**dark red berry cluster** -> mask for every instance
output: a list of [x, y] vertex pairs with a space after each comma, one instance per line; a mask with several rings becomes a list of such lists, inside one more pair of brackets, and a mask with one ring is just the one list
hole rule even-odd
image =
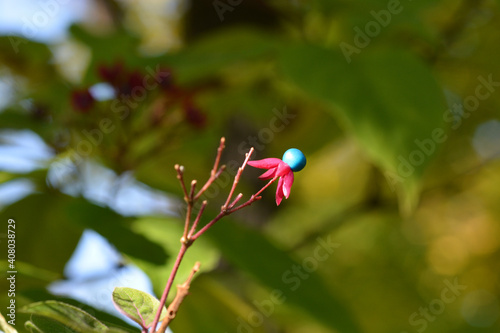
[[[160, 96], [166, 97], [169, 101], [169, 105], [177, 104], [182, 108], [186, 122], [198, 129], [205, 127], [206, 123], [206, 116], [194, 102], [192, 92], [175, 84], [173, 78], [171, 69], [158, 66], [154, 69], [147, 67], [145, 73], [138, 70], [127, 70], [122, 61], [116, 61], [111, 64], [98, 66], [97, 71], [98, 77], [104, 82], [110, 85], [114, 91], [114, 98], [124, 101], [129, 106], [133, 108], [141, 102], [145, 100], [146, 96], [154, 91], [160, 92]], [[89, 88], [74, 90], [71, 95], [71, 103], [75, 111], [83, 113], [89, 112], [95, 104], [96, 101]]]
[[85, 113], [89, 112], [92, 107], [93, 107], [95, 103], [95, 99], [94, 98], [88, 89], [81, 89], [77, 90], [73, 90], [71, 94], [71, 104], [74, 109], [78, 112]]

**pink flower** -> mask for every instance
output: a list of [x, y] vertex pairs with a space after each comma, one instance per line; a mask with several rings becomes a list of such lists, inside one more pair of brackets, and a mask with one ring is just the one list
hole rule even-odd
[[294, 175], [292, 170], [288, 164], [278, 158], [268, 158], [260, 160], [250, 161], [249, 160], [248, 164], [253, 167], [264, 169], [269, 169], [261, 175], [258, 179], [269, 179], [279, 177], [277, 189], [276, 194], [276, 204], [279, 205], [284, 197], [289, 198], [291, 188], [294, 181]]

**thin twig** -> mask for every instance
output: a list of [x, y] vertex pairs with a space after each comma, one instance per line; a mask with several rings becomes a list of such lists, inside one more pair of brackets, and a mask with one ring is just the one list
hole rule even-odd
[[200, 262], [196, 262], [187, 280], [181, 285], [177, 285], [177, 293], [174, 299], [168, 308], [166, 318], [164, 319], [157, 332], [161, 333], [165, 332], [166, 329], [172, 320], [175, 318], [179, 308], [184, 299], [189, 293], [190, 284], [193, 278], [195, 273], [199, 270], [200, 266]]
[[[239, 194], [236, 199], [225, 209], [221, 206], [221, 211], [213, 220], [208, 223], [189, 239], [192, 241], [197, 239], [218, 221], [223, 217], [227, 215], [231, 214], [243, 208], [252, 204], [256, 201], [261, 199], [260, 194], [268, 187], [280, 177], [274, 177], [263, 187], [256, 193], [250, 197], [248, 201], [234, 208], [232, 208], [237, 202], [241, 198]], [[248, 157], [242, 166], [243, 169], [248, 161]], [[236, 177], [238, 177], [238, 174], [235, 178], [235, 183], [237, 183]], [[249, 153], [249, 154], [253, 151], [253, 147]]]
[[225, 148], [225, 139], [226, 138], [222, 137], [218, 148], [216, 158], [212, 169], [210, 173], [210, 177], [204, 185], [194, 197], [195, 201], [200, 198], [201, 195], [212, 185], [213, 181], [219, 177], [221, 173], [225, 170], [225, 165], [224, 165], [219, 168], [220, 159], [224, 148]]
[[220, 144], [217, 150], [217, 153], [213, 168], [212, 168], [211, 172], [211, 176], [215, 176], [216, 172], [218, 169], [219, 164], [223, 149], [225, 148], [225, 137], [222, 137], [220, 141]]
[[194, 196], [195, 188], [197, 183], [196, 179], [191, 182], [191, 187], [186, 201], [187, 203], [187, 210], [185, 220], [183, 235], [181, 239], [181, 242], [188, 242], [188, 233], [194, 202]]
[[257, 200], [261, 199], [260, 194], [272, 183], [278, 179], [278, 177], [273, 178], [260, 190], [255, 194], [250, 197], [248, 201], [234, 208], [243, 196], [240, 192], [232, 202], [231, 200], [242, 173], [254, 151], [253, 146], [248, 152], [242, 165], [238, 170], [225, 203], [222, 207], [219, 214], [196, 233], [196, 229], [200, 221], [207, 204], [206, 199], [202, 204], [200, 209], [191, 227], [189, 227], [194, 204], [209, 186], [211, 186], [224, 170], [226, 166], [219, 166], [221, 155], [224, 148], [225, 139], [221, 138], [220, 144], [217, 150], [217, 155], [209, 178], [205, 184], [195, 196], [196, 179], [192, 181], [189, 194], [185, 185], [183, 177], [184, 168], [176, 163], [175, 168], [184, 193], [185, 200], [187, 204], [187, 211], [184, 232], [181, 241], [181, 247], [162, 295], [159, 308], [155, 316], [152, 327], [152, 332], [159, 333], [163, 333], [171, 320], [174, 318], [182, 301], [187, 294], [192, 277], [199, 267], [199, 264], [195, 265], [189, 279], [182, 285], [178, 285], [178, 293], [168, 308], [168, 312], [169, 316], [162, 323], [158, 331], [156, 329], [161, 313], [166, 301], [181, 262], [187, 250], [193, 243], [198, 238], [223, 217], [251, 204]]
[[[174, 167], [177, 172], [177, 178], [179, 181], [181, 185], [184, 195], [184, 200], [186, 201], [187, 205], [187, 211], [184, 226], [184, 230], [183, 235], [181, 239], [181, 241], [186, 239], [188, 232], [191, 213], [192, 207], [192, 201], [191, 199], [192, 195], [188, 194], [188, 192], [183, 178], [184, 168], [185, 167], [178, 165], [180, 164], [176, 164]], [[195, 191], [194, 190], [193, 188], [193, 184], [191, 184], [191, 192]]]
[[192, 242], [193, 242], [198, 238], [219, 220], [226, 215], [228, 215], [228, 211], [221, 211], [213, 220], [208, 223], [190, 238]]
[[231, 204], [226, 208], [230, 210], [231, 209], [235, 206], [242, 197], [244, 195], [241, 193], [239, 193], [235, 199], [231, 202]]
[[202, 206], [201, 206], [196, 218], [187, 236], [187, 240], [189, 241], [193, 241], [191, 239], [193, 235], [196, 230], [198, 224], [201, 219], [201, 215], [202, 215], [204, 210], [207, 205], [207, 200], [205, 200], [202, 202]]
[[237, 185], [239, 182], [242, 173], [248, 162], [248, 161], [252, 154], [254, 150], [253, 146], [246, 155], [245, 159], [242, 165], [238, 170], [233, 182], [233, 184], [230, 191], [225, 203], [222, 207], [222, 210], [227, 210], [228, 206], [233, 195]]
[[187, 241], [187, 237], [189, 228], [191, 212], [192, 208], [192, 204], [188, 203], [187, 206], [186, 216], [185, 218], [184, 229], [183, 234], [181, 238], [181, 242], [184, 243]]
[[165, 305], [168, 295], [181, 262], [189, 246], [185, 243], [182, 243], [177, 257], [171, 272], [165, 288], [160, 301], [159, 309], [156, 314], [153, 322], [152, 327], [153, 332], [156, 332], [156, 327], [159, 321], [160, 316], [162, 311], [161, 310]]
[[222, 165], [212, 178], [212, 176], [211, 176], [204, 185], [195, 196], [194, 199], [195, 201], [199, 199], [203, 193], [207, 190], [220, 175], [225, 169], [227, 167], [224, 165]]
[[250, 205], [254, 202], [261, 199], [261, 198], [260, 194], [268, 187], [280, 177], [275, 177], [272, 179], [263, 187], [256, 193], [250, 197], [250, 199], [246, 202], [236, 207], [229, 210], [229, 213], [232, 213], [237, 211], [245, 207]]
[[190, 202], [193, 202], [194, 200], [194, 195], [195, 189], [197, 182], [198, 181], [194, 180], [191, 183], [191, 187], [189, 195], [189, 198], [188, 198]]
[[183, 190], [184, 196], [184, 198], [187, 202], [188, 198], [188, 194], [187, 189], [184, 182], [183, 176], [184, 170], [184, 166], [182, 166], [178, 164], [177, 163], [174, 167], [177, 172], [177, 178], [179, 181]]

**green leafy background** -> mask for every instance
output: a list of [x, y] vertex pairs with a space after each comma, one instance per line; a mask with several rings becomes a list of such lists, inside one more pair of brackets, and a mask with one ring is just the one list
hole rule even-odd
[[[17, 299], [19, 311], [17, 329], [35, 332], [78, 331], [68, 323], [72, 320], [103, 325], [98, 331], [135, 331], [127, 323], [86, 304], [83, 309], [92, 314], [85, 321], [71, 313], [61, 320], [43, 312], [51, 306], [63, 312], [81, 303], [48, 294], [46, 286], [65, 277], [64, 268], [85, 229], [92, 229], [107, 239], [122, 254], [124, 265], [136, 265], [150, 277], [155, 295], [160, 296], [176, 257], [183, 228], [184, 206], [173, 164], [185, 165], [187, 182], [196, 178], [201, 184], [208, 176], [220, 137], [226, 137], [226, 148], [221, 161], [234, 169], [253, 142], [256, 152], [253, 158], [280, 157], [287, 148], [297, 147], [307, 155], [308, 165], [296, 175], [290, 198], [276, 208], [273, 186], [265, 192], [261, 201], [220, 222], [190, 248], [175, 283], [184, 282], [196, 260], [202, 265], [171, 328], [175, 332], [331, 332], [360, 333], [415, 332], [442, 333], [497, 332], [500, 328], [500, 236], [498, 130], [481, 143], [494, 152], [488, 157], [480, 156], [473, 143], [482, 123], [499, 121], [500, 96], [497, 85], [472, 113], [448, 112], [477, 93], [481, 77], [500, 81], [498, 1], [403, 1], [399, 12], [364, 46], [356, 45], [357, 31], [378, 24], [373, 13], [386, 12], [391, 1], [243, 1], [224, 13], [222, 22], [212, 1], [194, 1], [168, 16], [165, 12], [166, 0], [150, 6], [109, 0], [89, 5], [101, 15], [88, 15], [68, 28], [66, 39], [53, 43], [35, 42], [20, 36], [0, 36], [0, 80], [11, 83], [11, 91], [0, 111], [0, 146], [9, 146], [9, 135], [24, 130], [37, 134], [54, 153], [51, 160], [34, 171], [0, 170], [0, 187], [19, 180], [30, 180], [34, 192], [13, 202], [0, 203], [1, 235], [5, 235], [9, 217], [16, 220]], [[109, 205], [78, 190], [86, 181], [83, 168], [77, 165], [69, 176], [54, 184], [49, 167], [73, 158], [85, 132], [97, 128], [103, 119], [110, 119], [115, 128], [83, 159], [116, 172], [116, 184], [128, 176], [171, 198], [171, 214], [120, 214]], [[123, 73], [168, 69], [177, 91], [171, 95], [154, 89], [123, 119], [113, 109], [114, 99], [98, 102], [87, 112], [75, 112], [70, 94], [100, 82], [98, 68], [121, 62]], [[418, 312], [440, 300], [447, 281], [457, 280], [468, 288], [429, 319]], [[216, 215], [230, 187], [225, 176], [210, 199], [201, 225]], [[247, 169], [238, 188], [247, 198], [259, 189], [258, 170]], [[187, 97], [207, 119], [202, 127], [190, 121], [182, 107]], [[427, 153], [415, 142], [429, 142], [437, 128], [446, 138]], [[325, 239], [339, 245], [325, 260], [318, 260], [318, 248]], [[408, 174], [401, 174], [401, 160], [423, 155]], [[8, 270], [6, 237], [1, 236], [2, 270]], [[348, 61], [340, 46], [343, 42], [357, 48]], [[56, 52], [64, 47], [71, 57], [63, 61]], [[4, 292], [0, 297], [2, 315], [9, 300]], [[287, 272], [299, 282], [296, 289], [285, 278]], [[273, 291], [282, 294], [283, 302], [272, 302]], [[8, 290], [6, 279], [1, 279], [1, 290]]]

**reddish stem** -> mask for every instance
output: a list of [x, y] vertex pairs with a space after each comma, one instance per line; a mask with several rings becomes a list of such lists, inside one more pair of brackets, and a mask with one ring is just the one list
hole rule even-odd
[[196, 230], [198, 224], [201, 219], [201, 217], [207, 204], [207, 202], [208, 201], [204, 200], [195, 220], [187, 236], [187, 240], [192, 242], [193, 241], [192, 238], [193, 235]]
[[184, 167], [177, 164], [174, 167], [177, 172], [177, 178], [179, 181], [181, 185], [184, 195], [184, 200], [186, 201], [187, 205], [187, 210], [182, 239], [186, 239], [188, 232], [191, 213], [192, 207], [192, 194], [194, 190], [194, 186], [192, 182], [191, 187], [191, 192], [192, 193], [188, 194], [183, 177]]
[[184, 198], [187, 202], [188, 199], [188, 196], [187, 189], [184, 182], [183, 178], [184, 166], [180, 166], [179, 164], [176, 164], [174, 167], [177, 172], [177, 178], [181, 184], [184, 194]]
[[214, 224], [219, 220], [226, 215], [228, 215], [228, 211], [221, 211], [213, 220], [208, 223], [195, 234], [191, 237], [191, 241], [193, 241], [193, 242], [198, 238], [205, 232]]
[[184, 230], [183, 235], [181, 239], [181, 242], [186, 242], [188, 238], [188, 233], [191, 216], [193, 208], [194, 200], [194, 196], [195, 188], [197, 183], [196, 179], [191, 182], [191, 188], [188, 196], [186, 200], [187, 204], [187, 209], [185, 221]]
[[[220, 212], [216, 217], [197, 232], [195, 232], [202, 215], [207, 204], [207, 200], [203, 201], [202, 205], [190, 229], [189, 227], [193, 208], [196, 201], [204, 192], [219, 176], [225, 167], [223, 166], [219, 168], [220, 157], [224, 148], [225, 139], [221, 138], [220, 144], [217, 150], [217, 155], [209, 178], [205, 184], [195, 196], [195, 191], [196, 181], [192, 180], [190, 191], [188, 192], [184, 182], [183, 175], [184, 168], [176, 164], [177, 177], [181, 184], [184, 194], [184, 198], [187, 204], [187, 211], [183, 235], [181, 239], [181, 247], [160, 300], [160, 305], [153, 322], [152, 327], [152, 332], [159, 333], [163, 333], [168, 325], [168, 322], [163, 324], [157, 332], [156, 330], [162, 310], [165, 305], [170, 290], [182, 260], [187, 250], [193, 243], [198, 238], [223, 217], [250, 205], [261, 198], [260, 194], [275, 181], [280, 177], [275, 177], [271, 180], [256, 193], [249, 198], [246, 202], [234, 208], [242, 197], [240, 192], [232, 202], [231, 200], [242, 173], [246, 166], [254, 150], [253, 146], [245, 157], [243, 164], [238, 170], [225, 203], [221, 208]], [[148, 332], [143, 330], [143, 333]]]
[[[261, 193], [275, 181], [279, 178], [277, 177], [272, 179], [263, 187], [255, 194], [250, 197], [248, 201], [235, 208], [227, 210], [223, 210], [211, 221], [190, 238], [191, 241], [193, 241], [200, 237], [204, 233], [219, 220], [223, 217], [239, 210], [242, 208], [250, 205], [261, 198], [259, 195]], [[238, 195], [236, 199], [232, 202], [236, 203], [241, 197]]]
[[216, 158], [214, 162], [214, 165], [211, 171], [211, 174], [212, 178], [216, 174], [222, 153], [222, 152], [225, 147], [225, 139], [223, 136], [220, 141], [220, 144], [217, 150], [217, 153]]
[[155, 316], [152, 326], [153, 332], [156, 332], [156, 327], [159, 321], [162, 310], [165, 305], [168, 295], [181, 262], [189, 246], [183, 242], [182, 244], [175, 262], [170, 275], [163, 293], [161, 298], [159, 308]]
[[161, 333], [165, 332], [166, 329], [169, 325], [171, 321], [175, 318], [179, 308], [184, 299], [189, 293], [190, 284], [193, 278], [195, 273], [199, 270], [200, 266], [200, 262], [196, 262], [187, 280], [182, 284], [177, 286], [178, 291], [174, 299], [167, 309], [167, 315], [161, 324], [158, 331]]
[[213, 181], [219, 177], [221, 173], [225, 170], [225, 166], [224, 165], [219, 168], [220, 159], [222, 154], [222, 152], [225, 147], [225, 139], [223, 136], [220, 141], [220, 144], [217, 150], [217, 153], [215, 161], [212, 169], [210, 173], [210, 177], [204, 185], [194, 197], [193, 200], [195, 201], [212, 185]]
[[253, 153], [254, 149], [252, 146], [248, 153], [245, 154], [245, 159], [241, 167], [239, 168], [235, 177], [229, 194], [224, 205], [222, 206], [222, 210], [227, 210], [228, 206], [233, 195], [237, 185], [239, 182], [242, 173], [247, 164], [249, 159]]
[[231, 209], [236, 205], [243, 196], [242, 192], [241, 194], [240, 192], [235, 199], [231, 203], [227, 208], [230, 210]]
[[280, 177], [275, 177], [272, 179], [263, 187], [256, 193], [250, 197], [250, 199], [246, 202], [235, 208], [229, 210], [229, 213], [232, 213], [252, 204], [254, 202], [261, 199], [261, 198], [259, 195], [268, 187]]

